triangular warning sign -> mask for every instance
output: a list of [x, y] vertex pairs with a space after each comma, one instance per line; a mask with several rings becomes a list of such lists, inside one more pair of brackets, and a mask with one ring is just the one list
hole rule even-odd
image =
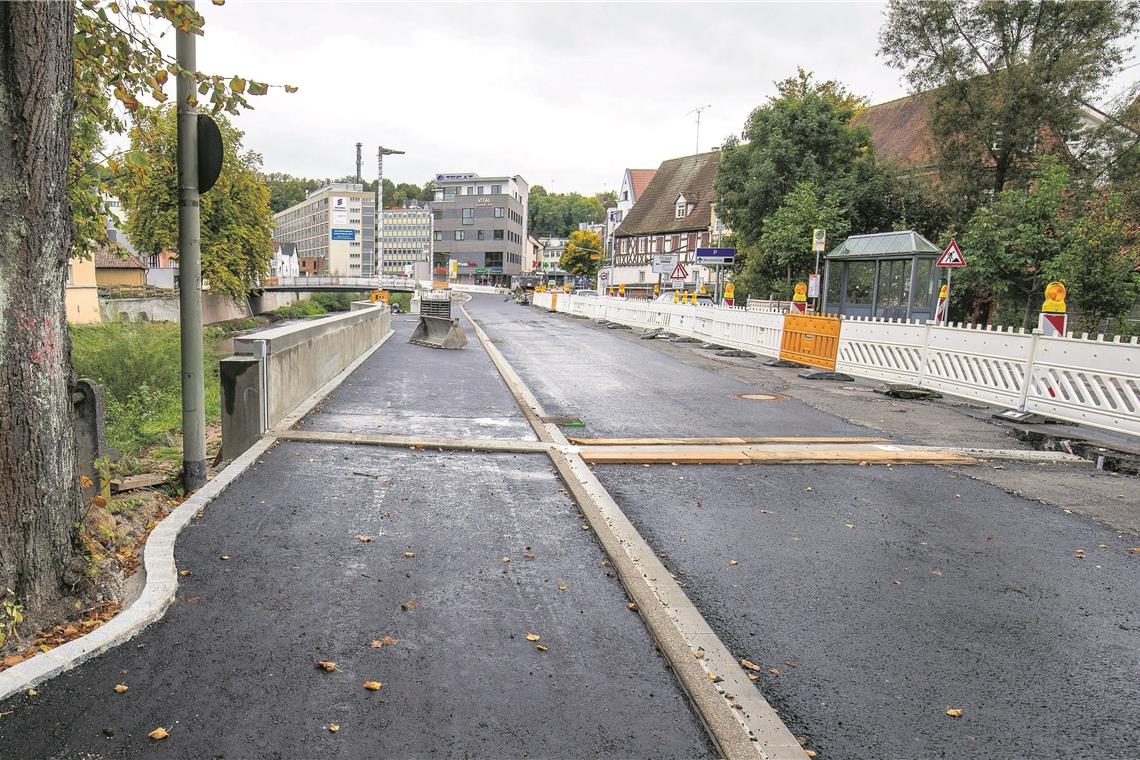
[[953, 268], [965, 267], [967, 263], [960, 248], [953, 238], [949, 244], [936, 262], [936, 267]]
[[678, 261], [669, 279], [680, 280], [687, 279], [688, 273], [682, 262]]

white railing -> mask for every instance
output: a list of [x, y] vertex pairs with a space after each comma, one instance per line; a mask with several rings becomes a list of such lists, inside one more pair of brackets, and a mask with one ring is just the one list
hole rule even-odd
[[[1081, 337], [1047, 337], [1030, 331], [857, 317], [842, 320], [836, 366], [836, 371], [891, 382], [906, 383], [959, 397], [1140, 436], [1140, 341]], [[554, 310], [641, 328], [661, 328], [671, 333], [772, 357], [779, 356], [785, 314], [779, 311], [665, 303], [607, 297], [583, 297], [562, 293], [535, 293], [534, 305], [550, 309], [553, 295], [558, 296]]]
[[408, 277], [393, 276], [375, 277], [343, 276], [321, 276], [282, 277], [268, 278], [262, 284], [267, 288], [300, 288], [311, 287], [316, 288], [337, 286], [342, 287], [358, 287], [362, 290], [370, 290], [390, 288], [395, 289], [415, 289], [417, 281]]

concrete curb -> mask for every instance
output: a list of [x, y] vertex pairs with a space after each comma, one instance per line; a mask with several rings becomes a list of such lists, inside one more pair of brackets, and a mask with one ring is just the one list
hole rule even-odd
[[[178, 534], [195, 515], [222, 492], [278, 441], [272, 430], [229, 464], [202, 488], [195, 492], [153, 529], [144, 546], [141, 571], [144, 575], [144, 588], [136, 600], [104, 625], [83, 636], [35, 656], [0, 673], [0, 701], [68, 670], [101, 653], [130, 639], [161, 618], [176, 595], [179, 580], [173, 551]], [[394, 332], [390, 332], [294, 409], [281, 423], [293, 424], [307, 413], [388, 340]]]
[[139, 597], [127, 608], [102, 626], [83, 636], [33, 657], [0, 673], [0, 700], [47, 680], [133, 637], [161, 617], [175, 597], [178, 581], [174, 552], [175, 541], [180, 531], [194, 516], [238, 477], [276, 442], [276, 438], [267, 435], [231, 463], [160, 522], [151, 532], [144, 546], [142, 571], [145, 575], [145, 585]]
[[[463, 308], [463, 312], [541, 441], [553, 443], [549, 450], [551, 461], [568, 487], [646, 625], [723, 757], [772, 760], [807, 760], [807, 754], [754, 684], [748, 680], [740, 664], [710, 627], [674, 579], [556, 425], [540, 421], [547, 413], [482, 329]], [[697, 650], [705, 653], [701, 660], [695, 656]]]

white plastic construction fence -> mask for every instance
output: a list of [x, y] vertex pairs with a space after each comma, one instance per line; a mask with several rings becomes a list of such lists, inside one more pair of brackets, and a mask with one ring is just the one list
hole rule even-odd
[[[1048, 337], [1034, 332], [868, 318], [844, 318], [841, 324], [836, 370], [856, 376], [905, 383], [977, 401], [1140, 436], [1140, 342], [1089, 336]], [[548, 292], [534, 294], [534, 306], [640, 328], [659, 327], [671, 333], [772, 357], [779, 357], [785, 315], [781, 311], [651, 302], [608, 297], [587, 297]]]

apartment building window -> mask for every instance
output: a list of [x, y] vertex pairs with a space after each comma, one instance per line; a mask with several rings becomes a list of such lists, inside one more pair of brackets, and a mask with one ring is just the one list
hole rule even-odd
[[494, 218], [504, 218], [505, 214], [505, 207], [495, 207], [494, 212]]
[[461, 241], [465, 239], [465, 231], [461, 230], [454, 231], [454, 240]]
[[497, 230], [493, 230], [493, 240], [504, 240], [504, 231], [500, 229], [495, 229]]
[[672, 249], [672, 240], [670, 236], [665, 236], [663, 240], [663, 253], [670, 253]]
[[480, 195], [484, 195], [484, 186], [477, 186], [477, 194]]
[[467, 225], [474, 225], [474, 208], [466, 208], [462, 210], [462, 224]]
[[443, 232], [441, 231], [436, 231], [434, 234], [434, 240], [438, 241], [442, 241], [443, 239]]
[[467, 190], [466, 191], [467, 195], [473, 195], [475, 190], [475, 186], [467, 186]]
[[481, 229], [477, 231], [477, 239], [481, 241], [485, 239], [485, 231]]
[[433, 216], [434, 220], [439, 221], [443, 220], [443, 213], [442, 209], [433, 209]]
[[492, 184], [491, 187], [491, 194], [495, 195], [502, 194], [502, 184]]
[[487, 252], [485, 255], [485, 267], [496, 267], [501, 268], [503, 265], [503, 252]]

